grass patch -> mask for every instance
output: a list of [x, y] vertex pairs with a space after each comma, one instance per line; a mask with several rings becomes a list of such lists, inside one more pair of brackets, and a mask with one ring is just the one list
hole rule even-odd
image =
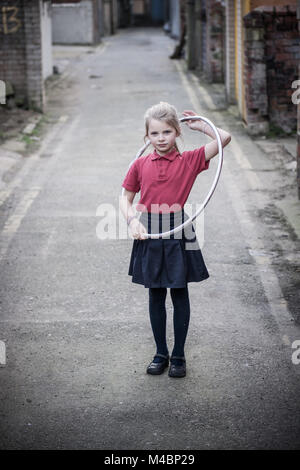
[[30, 138], [30, 136], [28, 135], [23, 135], [21, 140], [27, 144], [25, 145], [28, 145], [34, 141]]

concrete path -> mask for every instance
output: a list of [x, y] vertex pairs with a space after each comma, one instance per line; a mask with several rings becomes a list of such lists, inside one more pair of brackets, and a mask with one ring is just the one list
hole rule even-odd
[[[175, 44], [161, 30], [148, 28], [122, 31], [93, 50], [75, 57], [68, 75], [51, 93], [47, 111], [56, 122], [49, 130], [39, 151], [30, 157], [0, 196], [0, 264], [1, 302], [0, 306], [2, 363], [6, 346], [6, 363], [0, 367], [0, 448], [14, 449], [294, 449], [300, 446], [300, 414], [299, 403], [300, 381], [300, 327], [295, 321], [299, 315], [299, 241], [277, 205], [285, 189], [285, 181], [275, 159], [264, 153], [246, 133], [241, 122], [231, 114], [215, 106], [204, 85], [199, 87], [196, 79], [184, 73], [184, 64], [167, 59]], [[132, 283], [127, 273], [132, 243], [131, 238], [99, 239], [95, 234], [106, 208], [114, 207], [117, 213], [121, 185], [129, 164], [144, 141], [143, 115], [147, 107], [162, 100], [172, 102], [179, 110], [194, 109], [231, 133], [233, 142], [225, 149], [223, 172], [216, 192], [205, 211], [203, 253], [210, 275], [209, 280], [190, 284], [191, 320], [186, 346], [187, 376], [183, 379], [171, 379], [166, 373], [157, 377], [146, 375], [145, 370], [155, 351], [148, 315], [148, 289]], [[198, 176], [189, 199], [193, 210], [203, 198], [213, 179], [217, 164], [215, 158], [209, 170]], [[211, 139], [185, 128], [181, 149], [197, 148]], [[167, 303], [169, 349], [173, 346], [172, 303], [168, 292]]]

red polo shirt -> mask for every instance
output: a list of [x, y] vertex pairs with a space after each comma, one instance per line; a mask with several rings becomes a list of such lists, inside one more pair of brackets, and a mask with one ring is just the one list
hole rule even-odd
[[165, 213], [176, 212], [183, 207], [188, 197], [197, 176], [200, 172], [209, 168], [209, 160], [205, 161], [205, 154], [204, 145], [201, 148], [190, 151], [186, 151], [180, 154], [175, 148], [162, 157], [155, 151], [151, 154], [141, 157], [134, 161], [127, 173], [122, 185], [125, 189], [138, 193], [141, 189], [141, 197], [137, 205], [136, 209], [141, 212], [146, 212]]

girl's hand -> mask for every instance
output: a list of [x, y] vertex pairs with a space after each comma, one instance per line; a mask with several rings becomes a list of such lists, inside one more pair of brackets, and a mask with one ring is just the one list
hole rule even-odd
[[129, 228], [130, 227], [133, 237], [133, 238], [143, 240], [147, 239], [148, 238], [144, 236], [144, 233], [147, 233], [147, 231], [143, 224], [139, 222], [139, 220], [135, 218], [130, 222]]
[[[185, 121], [186, 124], [190, 129], [195, 130], [201, 131], [203, 132], [204, 127], [206, 124], [204, 121], [200, 120], [191, 120], [189, 121]], [[186, 110], [182, 112], [182, 115], [185, 117], [191, 116], [195, 116], [197, 115], [194, 111], [190, 110]]]

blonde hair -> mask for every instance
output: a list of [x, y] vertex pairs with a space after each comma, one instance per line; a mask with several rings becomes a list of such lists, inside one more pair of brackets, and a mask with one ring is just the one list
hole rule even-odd
[[[161, 103], [151, 106], [153, 107], [148, 108], [144, 116], [145, 126], [145, 131], [144, 142], [148, 136], [150, 120], [153, 119], [166, 122], [169, 126], [173, 127], [176, 131], [178, 136], [182, 135], [181, 134], [181, 130], [180, 123], [177, 112], [176, 108], [172, 105], [166, 102], [159, 102]], [[175, 141], [174, 147], [175, 145], [176, 150], [180, 153], [179, 149]]]

